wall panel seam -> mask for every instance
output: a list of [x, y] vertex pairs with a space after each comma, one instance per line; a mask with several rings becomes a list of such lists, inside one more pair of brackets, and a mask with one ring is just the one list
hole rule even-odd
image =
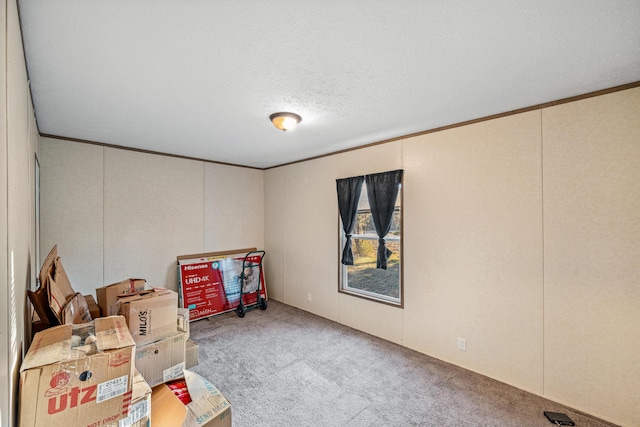
[[545, 246], [544, 207], [544, 148], [543, 150], [544, 140], [543, 109], [539, 109], [540, 133], [540, 179], [541, 226], [541, 269], [541, 296], [542, 300], [541, 309], [541, 327], [542, 331], [541, 336], [541, 363], [542, 367], [541, 376], [541, 390], [543, 397], [545, 394]]
[[106, 154], [106, 147], [102, 147], [102, 166], [103, 170], [102, 181], [102, 278], [101, 280], [103, 284], [106, 283], [106, 271], [105, 267], [106, 263], [105, 230], [106, 214], [105, 210], [106, 202]]

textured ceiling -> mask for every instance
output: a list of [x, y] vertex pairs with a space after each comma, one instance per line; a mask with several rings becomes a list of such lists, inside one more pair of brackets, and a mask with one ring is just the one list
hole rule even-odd
[[[353, 1], [169, 0], [18, 0], [32, 94], [40, 133], [260, 168], [273, 166], [460, 122], [608, 88], [640, 80], [640, 0], [427, 1], [423, 0]], [[304, 117], [297, 130], [285, 133], [273, 128], [267, 117], [276, 111], [292, 111]]]

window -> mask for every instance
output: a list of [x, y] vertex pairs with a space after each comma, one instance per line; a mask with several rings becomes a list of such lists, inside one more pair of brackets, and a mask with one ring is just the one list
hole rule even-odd
[[[351, 182], [351, 196], [357, 199], [357, 205], [352, 201], [355, 212], [347, 211], [342, 207], [340, 212], [343, 223], [340, 234], [340, 245], [342, 252], [350, 246], [352, 259], [347, 255], [341, 254], [339, 291], [393, 305], [402, 306], [402, 270], [401, 266], [402, 250], [402, 206], [401, 181], [402, 171], [388, 172], [397, 174], [384, 185], [392, 187], [392, 191], [387, 191], [386, 187], [382, 186], [384, 195], [387, 200], [380, 201], [380, 194], [374, 196], [378, 205], [386, 203], [386, 207], [376, 207], [376, 203], [369, 201], [371, 189], [367, 185], [373, 186], [368, 177]], [[374, 219], [377, 210], [382, 209], [382, 221], [378, 212], [378, 228], [383, 227], [384, 245], [379, 255], [379, 234]], [[350, 239], [345, 231], [344, 218], [350, 215], [353, 219]], [[388, 232], [384, 234], [384, 230], [388, 224]]]

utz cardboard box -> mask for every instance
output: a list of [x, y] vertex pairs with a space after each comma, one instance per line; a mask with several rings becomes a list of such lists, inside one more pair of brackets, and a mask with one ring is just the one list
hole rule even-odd
[[50, 325], [38, 320], [37, 321], [33, 321], [31, 325], [31, 336], [32, 338], [36, 335], [35, 334], [48, 328], [51, 327]]
[[231, 405], [218, 389], [205, 379], [192, 371], [186, 370], [184, 372], [187, 389], [190, 396], [191, 402], [185, 405], [168, 386], [164, 384], [154, 387], [152, 393], [152, 418], [154, 427], [172, 427], [176, 426], [191, 427], [232, 427], [232, 416]]
[[183, 377], [183, 370], [185, 367], [185, 352], [186, 334], [182, 331], [180, 331], [171, 336], [149, 344], [138, 346], [136, 354], [135, 366], [150, 386], [154, 386], [170, 380]]
[[199, 364], [199, 348], [198, 344], [190, 339], [188, 339], [185, 346], [185, 368], [188, 369], [195, 366]]
[[135, 344], [122, 315], [97, 319], [88, 324], [76, 325], [69, 324], [49, 328], [36, 334], [20, 368], [20, 394], [19, 427], [41, 426], [102, 426], [116, 423], [127, 416], [132, 390]]
[[162, 288], [157, 288], [130, 295], [122, 295], [118, 296], [118, 313], [122, 315], [126, 318], [131, 333], [137, 345], [142, 345], [157, 341], [175, 334], [177, 331], [177, 323], [176, 325], [178, 297], [176, 292]]
[[125, 279], [125, 280], [96, 289], [96, 295], [102, 316], [118, 315], [118, 310], [116, 305], [118, 300], [117, 296], [123, 294], [130, 294], [142, 291], [145, 289], [146, 279]]
[[132, 396], [128, 414], [126, 418], [119, 420], [117, 424], [113, 427], [149, 427], [151, 424], [151, 388], [138, 371], [134, 369], [134, 378], [132, 388]]

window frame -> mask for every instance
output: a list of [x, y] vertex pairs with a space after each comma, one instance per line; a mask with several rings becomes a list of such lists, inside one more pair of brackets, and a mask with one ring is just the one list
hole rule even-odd
[[[398, 197], [399, 201], [400, 227], [400, 237], [389, 234], [385, 237], [385, 241], [399, 241], [400, 251], [399, 258], [400, 256], [399, 278], [398, 282], [399, 290], [399, 296], [397, 299], [372, 292], [355, 288], [350, 288], [347, 282], [347, 287], [343, 286], [348, 276], [348, 266], [341, 263], [341, 256], [345, 243], [345, 234], [343, 229], [339, 212], [338, 213], [338, 228], [339, 232], [338, 245], [338, 292], [344, 294], [371, 301], [403, 309], [404, 307], [404, 181], [403, 179], [400, 185]], [[377, 234], [352, 234], [352, 239], [378, 240]], [[366, 183], [363, 183], [361, 198], [366, 191]]]

